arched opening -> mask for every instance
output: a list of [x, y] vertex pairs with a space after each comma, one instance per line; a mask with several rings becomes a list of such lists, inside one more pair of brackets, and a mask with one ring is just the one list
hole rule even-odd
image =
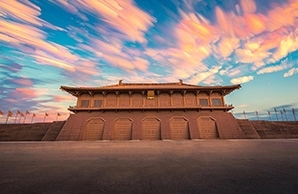
[[95, 117], [88, 119], [85, 128], [84, 138], [82, 139], [87, 140], [102, 140], [103, 133], [105, 124], [105, 120], [103, 118], [99, 117]]
[[141, 137], [142, 140], [160, 140], [161, 138], [161, 132], [160, 125], [161, 127], [160, 121], [161, 120], [156, 117], [147, 117], [143, 119], [141, 125], [142, 130]]
[[215, 119], [209, 116], [202, 116], [197, 119], [197, 124], [199, 132], [200, 138], [205, 139], [215, 139], [219, 137], [218, 134], [216, 123]]
[[132, 119], [124, 117], [125, 118], [118, 118], [115, 120], [114, 121], [113, 140], [131, 140], [132, 138], [132, 123], [133, 123]]
[[171, 135], [171, 139], [177, 140], [190, 139], [189, 130], [188, 120], [184, 117], [180, 116], [174, 116], [176, 117], [172, 117], [169, 121]]

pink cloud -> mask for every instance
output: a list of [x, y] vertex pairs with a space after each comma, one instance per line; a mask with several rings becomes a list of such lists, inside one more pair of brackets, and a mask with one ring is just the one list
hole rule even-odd
[[233, 23], [231, 23], [231, 19], [223, 10], [218, 7], [216, 7], [215, 11], [216, 15], [217, 23], [218, 26], [221, 31], [222, 34], [226, 34], [232, 37], [234, 36], [234, 34]]
[[78, 63], [79, 65], [75, 67], [75, 71], [79, 74], [88, 74], [85, 76], [95, 75], [99, 75], [99, 69], [97, 67], [97, 63], [96, 63], [92, 61], [85, 60], [82, 60], [78, 61]]
[[53, 95], [52, 98], [53, 98], [53, 102], [67, 102], [71, 101], [71, 102], [75, 100], [76, 100], [76, 98], [72, 96], [66, 95]]
[[36, 60], [36, 61], [40, 63], [49, 65], [64, 69], [70, 71], [75, 71], [75, 68], [71, 65], [68, 64], [63, 61], [56, 59], [55, 59], [51, 56], [47, 55], [46, 53], [37, 51], [36, 54], [32, 55]]
[[240, 0], [240, 5], [242, 9], [243, 12], [246, 13], [255, 13], [257, 8], [255, 2], [252, 0]]
[[248, 31], [253, 33], [254, 34], [259, 34], [266, 30], [266, 21], [267, 23], [266, 17], [260, 14], [248, 14], [244, 15], [244, 20], [246, 24], [246, 27]]
[[38, 97], [38, 95], [37, 95], [35, 90], [34, 89], [26, 88], [16, 88], [14, 92], [12, 94], [15, 98], [20, 99], [26, 100], [31, 99]]
[[[126, 71], [129, 70], [137, 69], [142, 71], [146, 71], [149, 65], [149, 62], [143, 57], [141, 52], [134, 49], [131, 49], [124, 46], [122, 44], [118, 38], [111, 38], [108, 43], [101, 40], [99, 40], [93, 37], [89, 37], [90, 45], [80, 44], [79, 47], [86, 50], [103, 59], [107, 61], [111, 65], [115, 67], [120, 68]], [[84, 68], [79, 68], [83, 71], [84, 71]], [[91, 71], [93, 71], [92, 68]]]
[[261, 61], [269, 57], [272, 54], [269, 52], [253, 52], [249, 50], [245, 49], [237, 49], [235, 52], [236, 58], [237, 56], [237, 61], [243, 63], [252, 63]]
[[127, 38], [132, 41], [146, 42], [146, 39], [144, 38], [144, 34], [153, 23], [156, 20], [148, 14], [144, 12], [135, 5], [132, 0], [123, 1], [119, 0], [107, 1], [96, 1], [78, 0], [72, 3], [76, 5], [77, 9], [84, 10], [95, 14], [104, 18], [104, 21], [112, 26], [119, 31], [126, 35]]
[[27, 78], [19, 78], [11, 80], [11, 82], [21, 85], [26, 86], [32, 86], [33, 85], [33, 81], [31, 79]]
[[292, 52], [298, 49], [298, 37], [297, 39], [296, 35], [291, 34], [287, 36], [283, 38], [283, 39], [280, 43], [279, 47], [278, 48], [273, 54], [273, 58], [276, 60], [282, 59], [282, 58], [286, 57], [288, 53]]
[[[6, 42], [11, 42], [19, 44], [27, 44], [31, 46], [36, 49], [34, 56], [38, 62], [47, 63], [45, 64], [51, 65], [68, 70], [72, 71], [75, 69], [71, 66], [66, 63], [72, 63], [78, 60], [78, 57], [70, 52], [68, 49], [62, 46], [55, 43], [47, 42], [43, 40], [45, 37], [45, 33], [37, 28], [30, 26], [13, 22], [8, 22], [0, 19], [0, 25], [3, 29], [2, 32], [5, 35], [0, 36], [0, 40], [1, 39]], [[20, 46], [18, 47], [24, 52], [34, 52], [34, 50], [27, 50], [26, 47]]]
[[40, 21], [38, 17], [40, 14], [41, 9], [28, 1], [26, 1], [23, 3], [16, 1], [0, 1], [0, 8], [1, 12], [3, 12], [18, 20], [23, 21], [27, 23], [35, 24], [36, 25], [41, 26]]
[[238, 38], [228, 38], [224, 37], [219, 41], [218, 45], [214, 46], [213, 49], [215, 51], [221, 56], [224, 58], [226, 58], [230, 56], [234, 50], [238, 48], [240, 46], [240, 42]]

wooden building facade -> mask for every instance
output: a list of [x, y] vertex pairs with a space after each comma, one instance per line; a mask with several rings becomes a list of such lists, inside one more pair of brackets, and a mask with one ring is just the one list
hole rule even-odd
[[232, 114], [227, 112], [235, 107], [225, 104], [224, 97], [236, 89], [240, 89], [241, 85], [221, 86], [199, 86], [183, 83], [181, 79], [178, 83], [123, 83], [121, 79], [118, 84], [100, 87], [75, 87], [61, 86], [61, 89], [78, 98], [75, 106], [70, 106], [68, 109], [73, 112], [62, 129], [57, 139], [60, 140], [159, 140], [172, 139], [176, 140], [183, 139], [235, 138], [242, 138], [244, 137], [240, 128]]

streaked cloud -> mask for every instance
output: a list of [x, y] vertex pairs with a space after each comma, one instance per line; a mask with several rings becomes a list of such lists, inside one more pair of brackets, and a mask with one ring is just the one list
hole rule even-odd
[[72, 1], [72, 5], [68, 3], [63, 5], [73, 10], [74, 10], [74, 6], [78, 9], [84, 11], [94, 14], [97, 16], [102, 17], [102, 21], [104, 22], [125, 35], [129, 40], [134, 41], [145, 42], [147, 41], [144, 37], [145, 32], [152, 26], [156, 19], [136, 6], [132, 0], [122, 1], [118, 0], [106, 1], [93, 1], [81, 0]]
[[[188, 80], [187, 81], [191, 83], [198, 84], [202, 81], [215, 74], [219, 72], [218, 71], [222, 68], [219, 66], [217, 66], [205, 72], [199, 72], [194, 75]], [[209, 83], [215, 81], [208, 80]]]
[[257, 74], [262, 74], [275, 72], [287, 69], [291, 66], [286, 63], [282, 63], [281, 65], [275, 66], [266, 67], [261, 69], [262, 70], [257, 71]]
[[20, 100], [20, 99], [25, 100], [35, 98], [37, 97], [37, 94], [35, 89], [27, 88], [16, 88], [14, 92], [15, 92], [14, 97], [15, 97]]
[[21, 77], [19, 78], [18, 78], [10, 80], [11, 82], [16, 84], [19, 85], [27, 86], [32, 87], [34, 82], [30, 79], [28, 78]]

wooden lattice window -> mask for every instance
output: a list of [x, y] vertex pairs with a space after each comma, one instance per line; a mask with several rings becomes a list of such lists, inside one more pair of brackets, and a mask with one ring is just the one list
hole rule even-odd
[[101, 107], [102, 105], [102, 100], [94, 100], [94, 107]]
[[212, 99], [212, 105], [215, 106], [221, 106], [222, 105], [221, 100], [220, 98], [216, 98]]
[[208, 99], [199, 99], [200, 106], [208, 106]]
[[89, 107], [89, 100], [81, 100], [81, 107]]

